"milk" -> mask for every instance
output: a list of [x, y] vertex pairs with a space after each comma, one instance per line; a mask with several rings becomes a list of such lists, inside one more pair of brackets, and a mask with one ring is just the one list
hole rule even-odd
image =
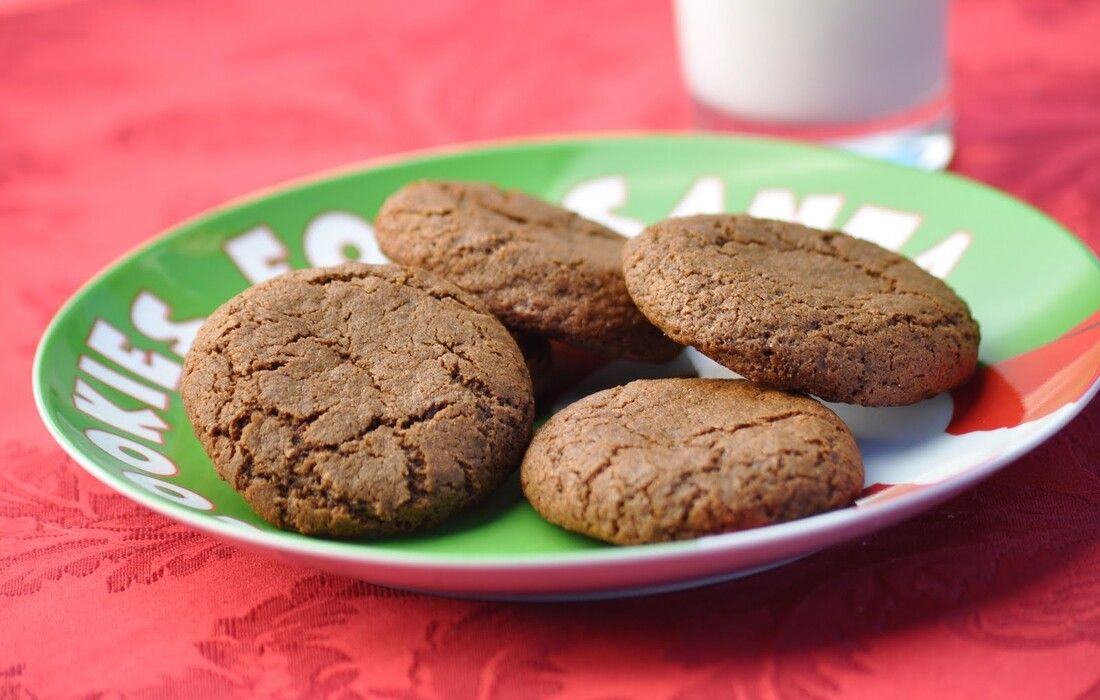
[[948, 0], [675, 0], [675, 12], [683, 75], [689, 91], [700, 106], [742, 122], [784, 125], [828, 125], [857, 123], [899, 116], [941, 99], [947, 87], [945, 32]]

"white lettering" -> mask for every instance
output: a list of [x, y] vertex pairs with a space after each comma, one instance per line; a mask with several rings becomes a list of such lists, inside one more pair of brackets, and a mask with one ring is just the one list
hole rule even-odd
[[161, 433], [169, 427], [158, 415], [148, 408], [137, 410], [126, 410], [113, 403], [82, 380], [77, 378], [73, 397], [74, 405], [84, 413], [111, 426], [127, 432], [133, 435], [160, 444], [164, 443]]
[[143, 291], [135, 299], [131, 307], [130, 318], [136, 329], [150, 339], [161, 341], [170, 341], [172, 352], [183, 358], [188, 351], [204, 319], [198, 318], [180, 322], [173, 322], [170, 318], [171, 308], [151, 292]]
[[303, 244], [306, 257], [312, 267], [322, 267], [336, 265], [350, 260], [368, 263], [385, 263], [389, 262], [378, 246], [373, 228], [361, 218], [346, 212], [330, 212], [317, 217], [306, 228]]
[[754, 216], [798, 223], [820, 229], [832, 229], [843, 206], [844, 196], [837, 194], [820, 194], [806, 195], [799, 204], [792, 190], [785, 189], [768, 189], [757, 192], [749, 206], [748, 213]]
[[84, 435], [109, 455], [122, 462], [146, 472], [154, 474], [168, 476], [176, 474], [178, 470], [172, 461], [164, 455], [149, 447], [130, 439], [106, 431], [94, 429], [87, 429]]
[[898, 251], [917, 229], [921, 221], [921, 217], [913, 213], [888, 209], [871, 205], [862, 205], [854, 214], [842, 230], [849, 235], [874, 243], [892, 251]]
[[947, 277], [954, 269], [972, 241], [972, 237], [968, 232], [958, 231], [915, 258], [914, 262], [931, 274], [942, 279]]
[[117, 390], [156, 408], [163, 410], [168, 408], [168, 398], [165, 393], [147, 386], [128, 377], [114, 370], [87, 356], [83, 355], [79, 358], [78, 367], [90, 376], [99, 380]]
[[147, 351], [131, 347], [129, 338], [120, 331], [102, 319], [97, 319], [93, 327], [87, 343], [89, 347], [128, 370], [141, 377], [170, 390], [176, 388], [182, 369], [181, 364], [154, 351]]
[[145, 474], [124, 470], [121, 475], [145, 490], [146, 490], [183, 506], [197, 510], [209, 511], [213, 509], [213, 504], [204, 497], [179, 485], [161, 480]]
[[604, 225], [627, 237], [633, 237], [639, 234], [645, 227], [644, 223], [638, 220], [613, 213], [626, 204], [628, 192], [625, 179], [620, 176], [603, 176], [584, 181], [572, 187], [563, 197], [563, 206], [582, 216]]
[[721, 179], [713, 176], [704, 176], [697, 179], [685, 195], [670, 213], [669, 217], [679, 217], [703, 214], [717, 214], [723, 212], [725, 208], [725, 201], [724, 184]]
[[287, 249], [271, 230], [265, 227], [257, 227], [227, 241], [224, 246], [226, 252], [240, 271], [249, 282], [255, 284], [287, 272], [291, 269], [287, 263], [288, 253]]

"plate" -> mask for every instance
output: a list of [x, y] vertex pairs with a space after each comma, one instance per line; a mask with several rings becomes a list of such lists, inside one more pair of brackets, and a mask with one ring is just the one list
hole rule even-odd
[[[618, 137], [532, 140], [414, 155], [322, 175], [235, 202], [176, 227], [113, 265], [76, 293], [51, 322], [37, 351], [33, 379], [38, 410], [57, 441], [83, 467], [115, 490], [153, 510], [238, 545], [389, 586], [456, 595], [496, 598], [600, 597], [685, 587], [750, 573], [883, 528], [956, 494], [1042, 442], [1081, 410], [1097, 389], [1100, 372], [1100, 264], [1078, 240], [1043, 214], [992, 189], [952, 175], [924, 173], [825, 149], [778, 141], [703, 135], [639, 135]], [[981, 369], [969, 385], [914, 406], [883, 409], [836, 408], [856, 434], [866, 460], [867, 483], [862, 498], [849, 508], [779, 525], [682, 542], [615, 548], [564, 531], [542, 521], [522, 498], [514, 479], [487, 503], [428, 533], [385, 541], [332, 541], [279, 531], [267, 525], [215, 473], [191, 431], [176, 391], [183, 357], [203, 317], [250, 284], [292, 268], [329, 265], [348, 259], [382, 262], [370, 221], [386, 195], [419, 178], [486, 180], [535, 193], [633, 236], [648, 222], [674, 215], [734, 210], [841, 229], [907, 255], [948, 282], [968, 301], [982, 328]], [[638, 376], [729, 373], [690, 349], [668, 365], [572, 362], [560, 381], [569, 385], [548, 412], [590, 392]]]

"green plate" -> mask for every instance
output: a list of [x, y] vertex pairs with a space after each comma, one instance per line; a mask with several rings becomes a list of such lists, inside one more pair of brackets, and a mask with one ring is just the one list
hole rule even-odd
[[[1039, 442], [1079, 411], [1096, 387], [1100, 355], [1100, 266], [1080, 242], [1044, 215], [994, 190], [952, 175], [922, 173], [820, 148], [768, 140], [699, 135], [651, 135], [516, 142], [402, 158], [326, 174], [235, 202], [174, 228], [116, 263], [80, 290], [55, 317], [38, 348], [33, 381], [40, 412], [52, 433], [77, 462], [117, 491], [160, 512], [245, 546], [297, 557], [318, 566], [397, 586], [463, 594], [505, 596], [609, 594], [626, 590], [688, 585], [773, 564], [885, 525], [949, 496]], [[969, 303], [983, 331], [980, 377], [962, 390], [902, 409], [838, 409], [856, 433], [867, 458], [867, 492], [856, 507], [787, 524], [682, 543], [614, 549], [548, 525], [522, 500], [514, 481], [488, 503], [427, 534], [379, 542], [328, 541], [276, 530], [264, 523], [216, 473], [191, 432], [176, 390], [182, 356], [203, 316], [250, 284], [290, 268], [329, 265], [348, 259], [381, 262], [370, 222], [384, 198], [407, 182], [423, 178], [491, 181], [559, 202], [631, 236], [648, 223], [671, 215], [718, 211], [743, 211], [845, 230], [901, 252], [947, 280]], [[724, 375], [721, 369], [690, 350], [675, 362], [655, 370], [622, 362], [606, 365], [584, 377], [552, 410], [592, 390], [648, 372]]]

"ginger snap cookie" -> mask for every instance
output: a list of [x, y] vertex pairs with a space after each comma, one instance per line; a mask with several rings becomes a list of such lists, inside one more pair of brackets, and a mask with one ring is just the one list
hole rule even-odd
[[812, 398], [768, 389], [747, 381], [711, 379], [639, 380], [590, 395], [555, 414], [536, 434], [520, 467], [524, 495], [544, 518], [566, 529], [620, 545], [684, 539], [778, 523], [845, 506], [861, 493], [864, 469], [858, 449], [849, 429], [832, 411]]
[[961, 384], [975, 371], [980, 331], [967, 306], [949, 286], [900, 255], [836, 231], [821, 231], [796, 224], [741, 215], [704, 215], [667, 220], [651, 226], [625, 246], [624, 269], [628, 289], [641, 310], [674, 340], [694, 346], [702, 353], [743, 376], [776, 387], [808, 392], [827, 400], [872, 406], [909, 405]]
[[605, 227], [529, 195], [483, 183], [421, 181], [408, 185], [386, 200], [374, 221], [380, 249], [394, 261], [432, 270], [478, 296], [507, 327], [539, 334], [609, 356], [645, 361], [667, 361], [681, 350], [638, 311], [628, 293], [622, 276], [622, 248], [626, 239]]
[[356, 264], [291, 272], [248, 289], [224, 304], [203, 325], [186, 359], [180, 392], [194, 431], [219, 472], [264, 519], [280, 527], [310, 534], [341, 536], [386, 535], [432, 526], [496, 488], [519, 463], [532, 430], [533, 400], [529, 375], [514, 339], [474, 296], [420, 269]]

